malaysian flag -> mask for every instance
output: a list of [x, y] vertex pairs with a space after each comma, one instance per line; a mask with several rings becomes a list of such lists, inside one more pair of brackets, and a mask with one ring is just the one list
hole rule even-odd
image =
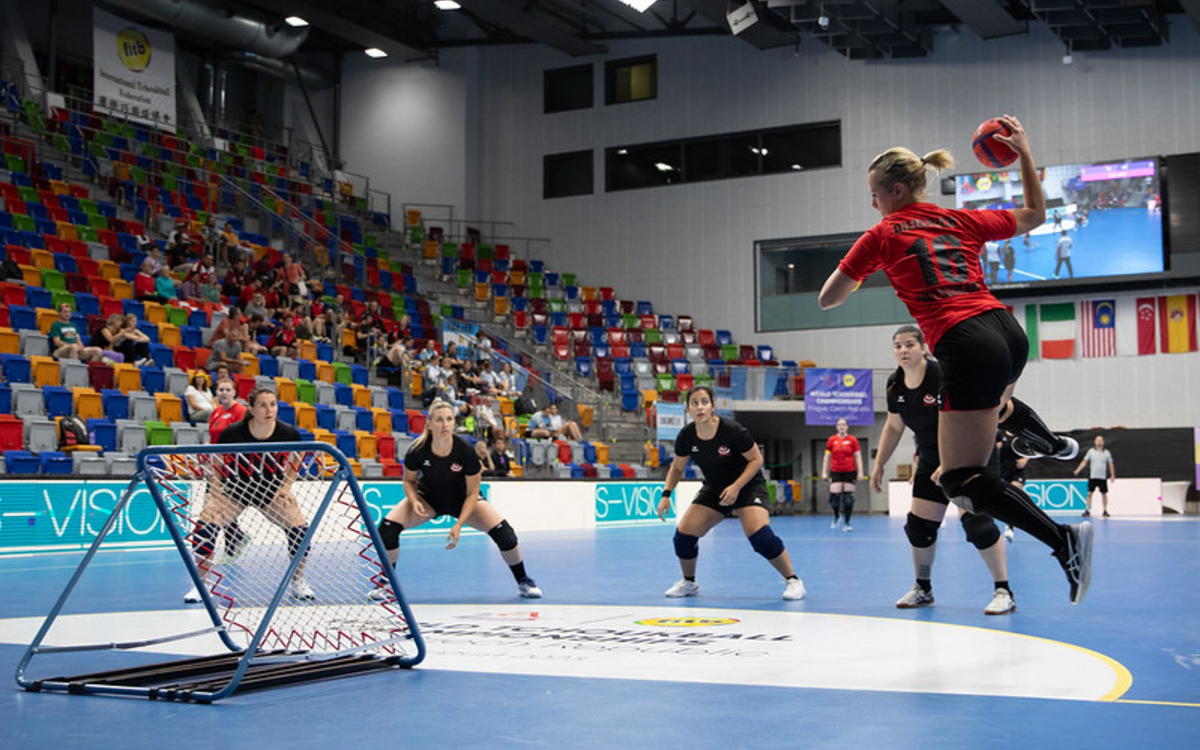
[[1115, 301], [1111, 299], [1083, 301], [1081, 320], [1082, 333], [1081, 337], [1083, 357], [1107, 357], [1116, 355], [1115, 312]]

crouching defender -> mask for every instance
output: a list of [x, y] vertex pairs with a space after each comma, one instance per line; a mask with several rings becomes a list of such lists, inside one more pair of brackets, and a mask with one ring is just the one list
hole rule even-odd
[[657, 514], [664, 520], [671, 506], [670, 495], [683, 476], [689, 460], [695, 460], [705, 476], [703, 486], [679, 521], [674, 536], [674, 546], [683, 577], [664, 592], [670, 598], [697, 596], [700, 592], [695, 577], [700, 538], [726, 518], [736, 514], [753, 549], [769, 562], [784, 579], [783, 600], [798, 600], [804, 597], [805, 589], [801, 579], [796, 575], [784, 543], [770, 527], [768, 509], [764, 506], [769, 494], [761, 472], [763, 461], [761, 453], [750, 432], [739, 423], [715, 415], [712, 389], [698, 385], [687, 393], [686, 407], [694, 421], [681, 430], [675, 442], [675, 455], [667, 475]]
[[[449, 515], [457, 520], [448, 533], [446, 550], [457, 546], [463, 523], [488, 534], [496, 545], [518, 584], [519, 597], [542, 598], [542, 592], [526, 573], [516, 533], [512, 527], [494, 507], [479, 497], [482, 468], [476, 453], [464, 439], [454, 434], [456, 408], [446, 401], [435, 400], [429, 409], [425, 431], [410, 446], [405, 458], [404, 484], [406, 497], [389, 511], [378, 529], [390, 562], [394, 565], [398, 559], [399, 537], [404, 528], [410, 529], [443, 515]], [[370, 593], [373, 599], [384, 599], [391, 595], [385, 589], [377, 588]]]

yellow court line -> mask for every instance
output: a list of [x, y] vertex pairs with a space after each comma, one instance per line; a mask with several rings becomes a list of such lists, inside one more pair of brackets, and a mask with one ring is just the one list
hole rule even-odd
[[1131, 699], [1118, 699], [1112, 702], [1124, 704], [1134, 704], [1149, 705], [1200, 708], [1200, 703], [1177, 702], [1165, 701], [1137, 700]]

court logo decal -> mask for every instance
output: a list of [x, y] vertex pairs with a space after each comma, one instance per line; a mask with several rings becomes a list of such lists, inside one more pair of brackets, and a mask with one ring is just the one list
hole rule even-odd
[[735, 624], [741, 621], [735, 618], [669, 618], [655, 618], [636, 620], [635, 624], [644, 626], [657, 627], [703, 627]]

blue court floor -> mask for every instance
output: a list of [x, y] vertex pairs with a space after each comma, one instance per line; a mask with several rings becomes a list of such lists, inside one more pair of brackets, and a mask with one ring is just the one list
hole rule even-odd
[[[943, 528], [934, 575], [935, 606], [902, 612], [892, 605], [912, 584], [908, 545], [899, 519], [856, 517], [852, 534], [830, 530], [828, 517], [774, 518], [808, 589], [803, 602], [783, 602], [780, 578], [747, 544], [735, 520], [720, 526], [701, 543], [698, 598], [668, 601], [661, 593], [679, 577], [668, 524], [570, 533], [524, 533], [520, 537], [528, 569], [547, 595], [540, 601], [519, 600], [509, 572], [486, 537], [472, 534], [450, 552], [439, 537], [401, 537], [400, 579], [426, 636], [429, 656], [415, 668], [248, 693], [209, 706], [21, 691], [12, 678], [33, 618], [40, 623], [77, 564], [80, 554], [0, 559], [0, 668], [8, 678], [0, 693], [0, 747], [113, 749], [194, 748], [488, 747], [493, 748], [1196, 748], [1200, 737], [1200, 519], [1096, 519], [1095, 567], [1091, 593], [1079, 607], [1068, 604], [1066, 580], [1046, 549], [1022, 534], [1008, 547], [1010, 578], [1019, 609], [1010, 616], [988, 617], [981, 612], [991, 597], [990, 578], [956, 524]], [[93, 640], [120, 639], [121, 613], [184, 610], [185, 573], [174, 551], [102, 552], [67, 613], [90, 616]], [[670, 630], [690, 615], [693, 627]]]
[[[1072, 270], [1076, 278], [1161, 272], [1163, 266], [1162, 233], [1162, 215], [1150, 212], [1143, 207], [1092, 211], [1087, 226], [1081, 228], [1069, 219], [1064, 224], [1073, 243], [1071, 251]], [[1019, 283], [1052, 279], [1057, 265], [1056, 248], [1060, 233], [1054, 231], [1052, 222], [1048, 221], [1030, 235], [1030, 245], [1025, 245], [1023, 235], [1011, 240], [1015, 251], [1015, 265], [1011, 282]], [[1001, 265], [998, 280], [1001, 284], [1009, 282], [1006, 270]], [[1065, 264], [1060, 270], [1062, 279], [1069, 276]]]

